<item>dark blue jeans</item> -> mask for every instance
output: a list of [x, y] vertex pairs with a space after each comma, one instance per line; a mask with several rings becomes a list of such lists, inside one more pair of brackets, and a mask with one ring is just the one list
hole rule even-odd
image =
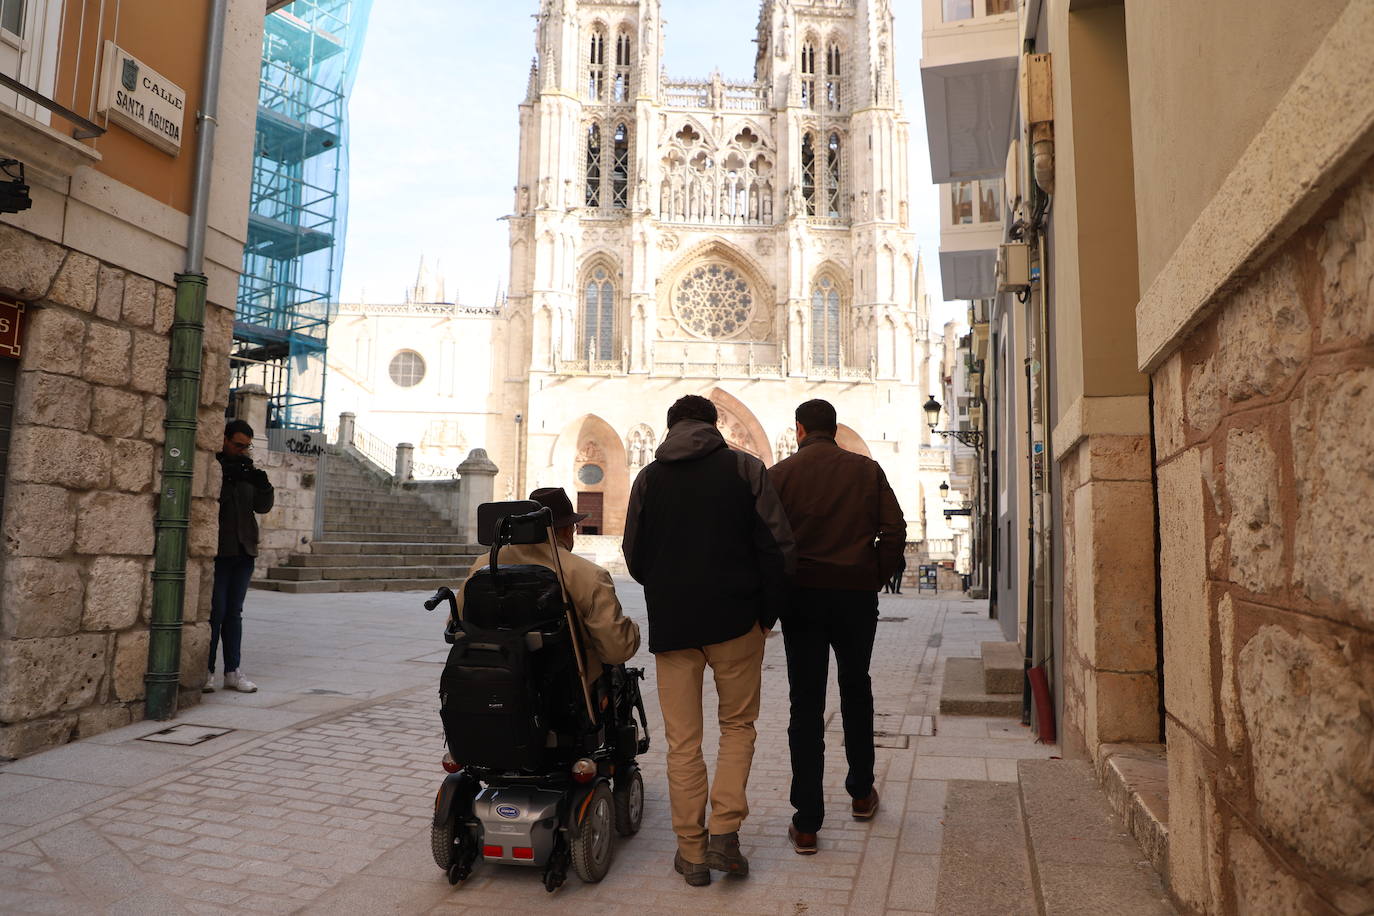
[[211, 634], [208, 666], [210, 671], [214, 671], [219, 643], [223, 640], [224, 668], [225, 672], [238, 671], [242, 636], [242, 618], [243, 604], [254, 569], [255, 557], [241, 555], [232, 557], [216, 557], [210, 622]]
[[793, 775], [789, 799], [796, 810], [792, 821], [800, 832], [815, 833], [824, 821], [824, 720], [830, 652], [833, 648], [836, 661], [845, 752], [849, 768], [844, 787], [853, 799], [867, 798], [874, 787], [874, 706], [869, 669], [876, 632], [878, 601], [877, 592], [792, 587], [782, 621], [790, 690], [789, 748]]

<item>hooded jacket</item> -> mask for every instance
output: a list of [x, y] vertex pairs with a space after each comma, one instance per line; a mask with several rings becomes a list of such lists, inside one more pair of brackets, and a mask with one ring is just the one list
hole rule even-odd
[[637, 477], [630, 495], [622, 547], [631, 575], [645, 587], [649, 626], [649, 649], [654, 653], [713, 645], [745, 635], [757, 624], [770, 629], [777, 619], [794, 561], [793, 535], [761, 460], [729, 448], [713, 423], [682, 419], [673, 425], [652, 461]]
[[795, 454], [770, 468], [769, 475], [795, 534], [798, 556], [795, 583], [801, 587], [877, 591], [897, 570], [902, 561], [906, 531], [902, 511], [880, 465], [872, 459], [840, 448], [831, 434], [809, 432]]

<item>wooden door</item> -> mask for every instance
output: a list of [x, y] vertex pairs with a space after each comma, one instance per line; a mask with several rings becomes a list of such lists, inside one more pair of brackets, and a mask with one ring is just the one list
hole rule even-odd
[[586, 514], [587, 518], [580, 523], [579, 528], [580, 533], [591, 535], [601, 534], [603, 530], [603, 515], [604, 493], [598, 492], [577, 492], [577, 512]]

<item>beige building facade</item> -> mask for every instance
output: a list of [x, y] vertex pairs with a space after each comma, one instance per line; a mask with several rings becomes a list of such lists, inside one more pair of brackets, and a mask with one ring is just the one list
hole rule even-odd
[[924, 279], [911, 232], [908, 132], [893, 78], [893, 14], [886, 0], [768, 0], [759, 11], [756, 70], [750, 80], [675, 81], [662, 74], [662, 20], [658, 1], [543, 2], [538, 13], [537, 56], [519, 112], [521, 139], [510, 224], [509, 292], [488, 310], [441, 303], [441, 279], [422, 270], [404, 304], [343, 306], [330, 329], [329, 414], [352, 409], [361, 425], [389, 441], [411, 441], [422, 464], [457, 463], [471, 446], [484, 447], [500, 469], [496, 492], [512, 496], [540, 486], [564, 486], [588, 518], [586, 533], [620, 535], [630, 483], [663, 438], [666, 408], [685, 393], [707, 396], [717, 404], [727, 441], [771, 464], [796, 450], [793, 411], [804, 399], [826, 398], [839, 410], [841, 444], [881, 461], [911, 522], [910, 539], [926, 541], [939, 559], [954, 559], [938, 485], [947, 475], [947, 451], [921, 423], [921, 405], [938, 380], [942, 335], [931, 327]]
[[[1161, 866], [1177, 904], [1188, 913], [1364, 913], [1374, 906], [1374, 809], [1369, 761], [1374, 758], [1374, 626], [1368, 594], [1374, 575], [1374, 493], [1369, 472], [1374, 418], [1374, 57], [1374, 8], [1363, 2], [1282, 3], [1031, 0], [1014, 11], [981, 10], [1015, 24], [1015, 91], [999, 103], [1013, 114], [1009, 133], [993, 118], [978, 137], [1008, 154], [949, 174], [947, 181], [1002, 180], [1007, 222], [989, 282], [989, 414], [1029, 404], [1017, 431], [1051, 459], [1000, 468], [1031, 506], [1036, 535], [1028, 568], [1030, 633], [1021, 633], [1028, 660], [1050, 672], [1052, 721], [1067, 754], [1093, 758], [1105, 776], [1114, 758], [1167, 753], [1168, 789]], [[1030, 370], [1021, 389], [1014, 363], [998, 360], [998, 345], [1024, 349]], [[1006, 48], [981, 57], [983, 74], [999, 72]], [[931, 144], [949, 143], [958, 126], [935, 124]], [[1021, 244], [1028, 245], [1028, 271], [1015, 269]]]
[[[163, 469], [176, 277], [186, 266], [203, 89], [211, 5], [132, 0], [114, 5], [55, 0], [8, 3], [0, 41], [0, 71], [19, 82], [28, 95], [0, 86], [0, 159], [11, 160], [6, 180], [22, 167], [32, 206], [0, 215], [0, 301], [9, 327], [20, 321], [17, 348], [0, 350], [0, 459], [4, 538], [0, 545], [0, 758], [15, 757], [142, 719], [149, 654], [156, 516]], [[187, 561], [180, 621], [181, 686], [187, 703], [198, 701], [209, 640], [208, 614], [217, 518], [213, 455], [220, 446], [228, 388], [232, 311], [242, 257], [264, 4], [233, 0], [227, 4], [212, 186], [205, 201], [204, 273], [208, 285], [193, 456], [173, 456], [191, 469]], [[145, 93], [156, 76], [166, 119], [132, 123], [130, 114], [154, 110], [147, 97], [120, 116], [116, 92]]]

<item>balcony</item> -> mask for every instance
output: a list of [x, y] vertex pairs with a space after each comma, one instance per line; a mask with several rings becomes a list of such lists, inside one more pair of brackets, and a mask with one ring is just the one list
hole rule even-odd
[[1019, 37], [1015, 0], [922, 0], [924, 25], [921, 69], [933, 178], [936, 183], [1000, 176], [1004, 171], [1015, 103]]
[[987, 299], [996, 296], [995, 264], [998, 245], [1003, 241], [1003, 214], [1006, 208], [1002, 179], [990, 179], [957, 181], [943, 186], [940, 205], [941, 223], [940, 259], [943, 297], [946, 301]]

